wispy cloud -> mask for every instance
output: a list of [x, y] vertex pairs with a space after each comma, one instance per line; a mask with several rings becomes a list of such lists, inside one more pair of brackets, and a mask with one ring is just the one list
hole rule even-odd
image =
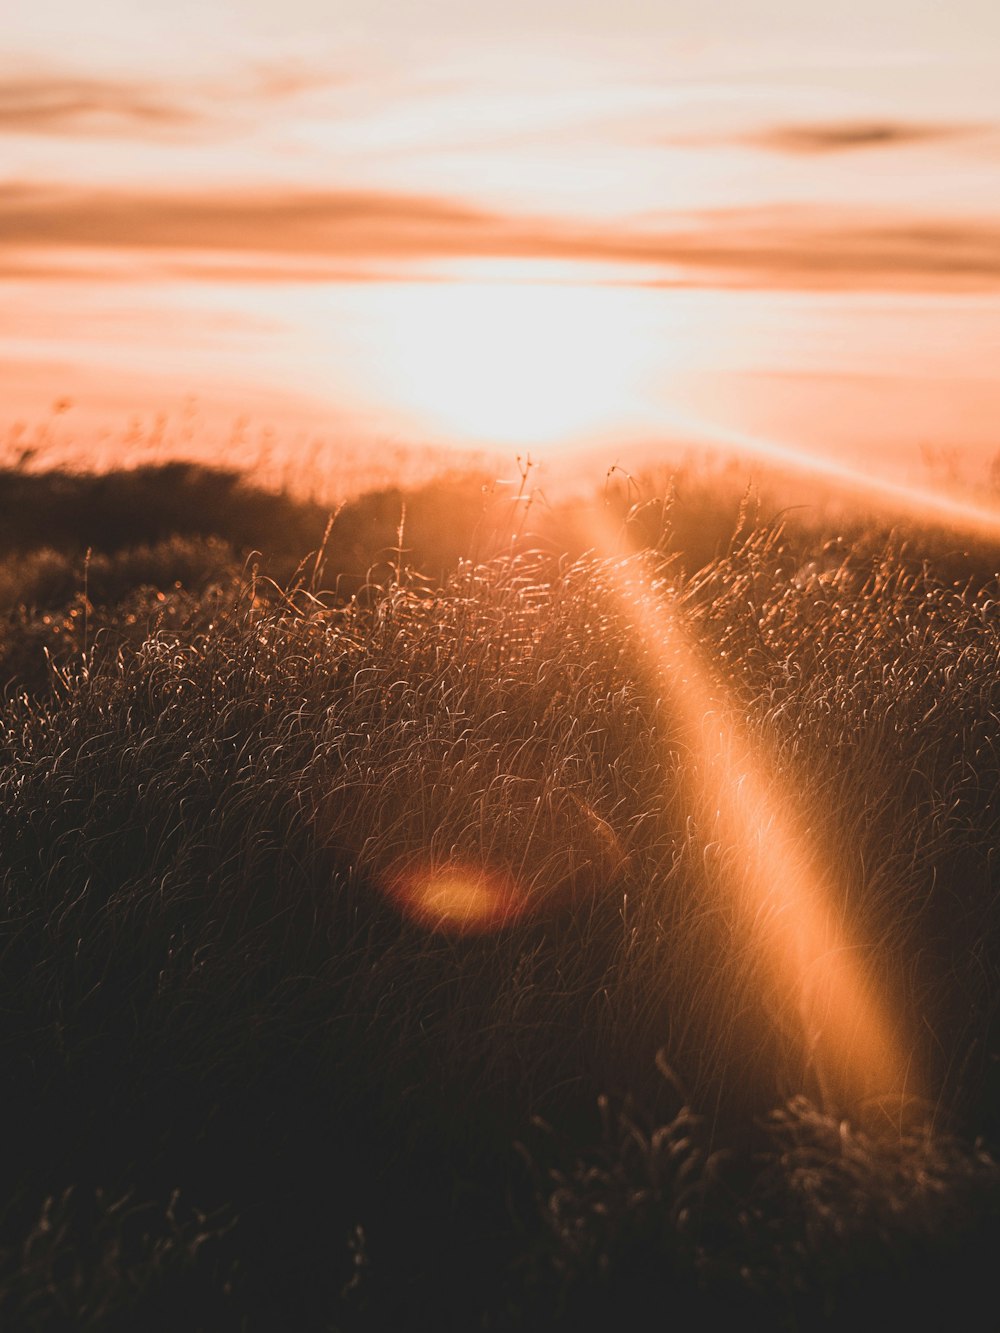
[[248, 116], [264, 112], [278, 102], [286, 103], [343, 86], [345, 81], [327, 70], [291, 60], [256, 63], [210, 85], [195, 81], [172, 84], [114, 78], [100, 78], [50, 70], [0, 75], [0, 132], [75, 137], [144, 137], [237, 125]]
[[315, 93], [321, 93], [355, 84], [359, 81], [333, 71], [323, 65], [311, 65], [300, 59], [288, 58], [255, 63], [239, 81], [238, 86], [245, 96], [270, 101], [284, 101]]
[[889, 120], [839, 120], [790, 122], [762, 126], [748, 131], [732, 130], [727, 132], [670, 134], [660, 140], [668, 147], [705, 150], [747, 148], [791, 156], [818, 157], [884, 150], [906, 149], [913, 146], [960, 141], [994, 146], [1000, 138], [1000, 126], [991, 123], [953, 122], [924, 122]]
[[111, 254], [197, 256], [219, 278], [253, 270], [263, 276], [287, 277], [370, 262], [460, 258], [507, 258], [613, 263], [663, 269], [665, 281], [792, 287], [996, 287], [1000, 282], [1000, 219], [954, 221], [879, 215], [849, 210], [742, 208], [681, 215], [657, 227], [599, 227], [488, 212], [445, 198], [359, 191], [168, 195], [78, 191], [20, 186], [0, 195], [0, 248], [34, 257], [62, 248]]
[[831, 286], [846, 288], [995, 287], [1000, 281], [1000, 219], [943, 220], [929, 217], [866, 215], [862, 210], [844, 210], [763, 208], [709, 211], [701, 215], [675, 244], [665, 237], [665, 249], [674, 254], [673, 262], [727, 275], [732, 284], [807, 288]]
[[976, 137], [985, 133], [982, 126], [962, 124], [924, 124], [911, 122], [874, 120], [809, 123], [778, 125], [746, 137], [741, 142], [780, 153], [806, 155], [851, 152], [864, 150], [894, 148], [930, 142]]
[[163, 248], [303, 254], [322, 256], [486, 253], [502, 224], [497, 218], [448, 200], [367, 191], [288, 192], [263, 191], [240, 194], [133, 194], [123, 191], [79, 191], [63, 188], [49, 190], [14, 186], [0, 197], [0, 242], [22, 246], [81, 246], [117, 249]]
[[0, 132], [71, 135], [83, 136], [127, 133], [145, 136], [155, 131], [188, 129], [203, 119], [202, 114], [189, 102], [137, 82], [61, 75], [26, 75], [0, 78]]

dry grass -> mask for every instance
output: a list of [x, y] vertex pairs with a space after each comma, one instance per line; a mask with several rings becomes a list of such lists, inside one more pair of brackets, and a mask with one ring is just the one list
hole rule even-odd
[[[936, 1097], [899, 1141], [798, 1101], [765, 1125], [765, 1113], [818, 1086], [760, 991], [758, 969], [718, 891], [734, 854], [684, 803], [691, 767], [668, 702], [640, 662], [608, 562], [518, 548], [429, 582], [407, 573], [398, 535], [379, 576], [350, 597], [325, 593], [313, 559], [290, 590], [240, 578], [240, 563], [204, 533], [156, 554], [91, 557], [90, 579], [109, 588], [102, 618], [86, 596], [67, 653], [42, 690], [8, 689], [0, 736], [0, 791], [6, 813], [0, 890], [9, 924], [1, 978], [9, 1145], [1, 1242], [11, 1326], [129, 1328], [173, 1327], [157, 1304], [189, 1328], [366, 1327], [421, 1327], [603, 1327], [624, 1302], [632, 1328], [672, 1301], [679, 1325], [738, 1308], [758, 1327], [855, 1327], [864, 1312], [851, 1285], [862, 1280], [873, 1316], [895, 1298], [913, 1327], [934, 1327], [926, 1270], [937, 1260], [966, 1327], [991, 1275], [975, 1238], [996, 1206], [997, 1171], [975, 1134], [996, 1143], [995, 1048], [1000, 915], [992, 876], [1000, 815], [1000, 620], [989, 570], [965, 581], [869, 535], [827, 568], [804, 565], [805, 537], [745, 524], [723, 556], [697, 572], [657, 554], [659, 584], [799, 796], [817, 844], [835, 853], [844, 905], [905, 1002]], [[390, 889], [401, 861], [482, 866], [516, 884], [528, 908], [489, 934], [434, 933], [399, 911]], [[62, 1215], [67, 1258], [46, 1256], [45, 1207]], [[187, 559], [167, 614], [155, 584]], [[35, 587], [60, 577], [57, 557], [35, 555]], [[139, 1200], [142, 1225], [124, 1222], [123, 1196]], [[526, 1136], [532, 1115], [553, 1127], [537, 1143]], [[180, 1220], [165, 1207], [175, 1189], [190, 1205]], [[150, 579], [114, 582], [131, 559]], [[7, 634], [41, 611], [22, 605]], [[600, 1096], [623, 1110], [595, 1118]]]

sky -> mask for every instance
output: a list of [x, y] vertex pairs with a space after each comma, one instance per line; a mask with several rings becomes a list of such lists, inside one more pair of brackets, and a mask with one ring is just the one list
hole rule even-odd
[[835, 6], [776, 0], [533, 0], [177, 0], [168, 9], [121, 0], [32, 0], [5, 16], [0, 71], [0, 389], [8, 421], [69, 397], [91, 413], [158, 410], [194, 393], [223, 412], [306, 413], [361, 436], [537, 445], [680, 433], [693, 421], [775, 434], [823, 449], [949, 447], [985, 453], [1000, 446], [1000, 7], [992, 0], [842, 0]]

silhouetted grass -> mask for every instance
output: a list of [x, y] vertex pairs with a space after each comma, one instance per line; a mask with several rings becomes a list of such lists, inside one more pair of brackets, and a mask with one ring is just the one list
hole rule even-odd
[[[1, 893], [8, 924], [0, 980], [6, 1088], [0, 1310], [11, 1328], [275, 1329], [704, 1327], [712, 1317], [756, 1328], [940, 1327], [989, 1328], [996, 1295], [989, 1249], [997, 1243], [996, 1005], [1000, 926], [994, 871], [1000, 816], [1000, 622], [989, 574], [971, 582], [872, 535], [841, 551], [804, 530], [788, 535], [748, 522], [705, 569], [670, 558], [659, 517], [650, 531], [662, 591], [743, 705], [748, 733], [777, 756], [818, 844], [834, 854], [845, 908], [900, 991], [938, 1104], [913, 1109], [901, 1139], [802, 1099], [819, 1096], [717, 891], [734, 851], [682, 799], [694, 758], [676, 743], [671, 707], [640, 660], [606, 560], [512, 545], [484, 564], [446, 559], [449, 543], [474, 542], [483, 508], [440, 487], [420, 541], [388, 498], [358, 503], [363, 540], [328, 541], [287, 590], [243, 572], [242, 500], [234, 481], [192, 527], [122, 522], [113, 541], [79, 516], [59, 555], [24, 548], [9, 558], [7, 663], [13, 663], [47, 602], [65, 608], [69, 646], [42, 688], [9, 687], [0, 732]], [[533, 910], [486, 935], [434, 933], [402, 913], [388, 890], [400, 858], [487, 866], [521, 885]], [[79, 588], [66, 581], [82, 545], [94, 548]], [[439, 559], [450, 574], [426, 582], [405, 569]], [[294, 556], [321, 545], [327, 516]]]
[[[370, 584], [381, 585], [403, 560], [437, 583], [481, 542], [488, 544], [494, 534], [482, 479], [458, 476], [402, 494], [397, 488], [372, 492], [331, 510], [317, 503], [261, 489], [235, 472], [177, 462], [100, 474], [0, 470], [0, 685], [14, 680], [43, 689], [49, 677], [48, 659], [58, 664], [96, 644], [114, 650], [123, 637], [137, 642], [154, 628], [193, 626], [212, 619], [219, 594], [231, 599], [237, 582], [253, 570], [281, 586], [322, 573], [343, 598]], [[300, 570], [301, 559], [310, 551], [321, 559]], [[403, 517], [404, 550], [398, 550]]]

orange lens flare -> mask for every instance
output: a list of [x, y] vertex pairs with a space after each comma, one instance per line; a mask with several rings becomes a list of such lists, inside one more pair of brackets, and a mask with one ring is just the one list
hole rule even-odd
[[895, 480], [888, 477], [863, 471], [846, 463], [800, 450], [786, 443], [755, 434], [714, 424], [700, 417], [675, 414], [674, 421], [690, 436], [817, 477], [884, 505], [888, 509], [925, 523], [936, 523], [973, 536], [990, 539], [1000, 538], [1000, 509], [973, 503], [940, 491]]
[[386, 878], [386, 887], [390, 896], [408, 917], [429, 929], [454, 934], [487, 933], [522, 916], [527, 903], [511, 877], [503, 872], [464, 862], [450, 862], [444, 865], [408, 862], [395, 868]]
[[751, 741], [731, 699], [704, 666], [668, 601], [641, 571], [634, 557], [608, 563], [616, 594], [627, 611], [634, 637], [671, 706], [675, 733], [690, 757], [688, 802], [706, 835], [736, 854], [722, 859], [734, 947], [752, 950], [755, 972], [767, 990], [767, 1004], [781, 1028], [797, 1033], [803, 1068], [811, 1070], [826, 1101], [837, 1106], [854, 1105], [875, 1098], [906, 1098], [918, 1094], [910, 1059], [893, 1008], [864, 960], [870, 956], [850, 934], [845, 918], [845, 897], [810, 839], [800, 797], [782, 782], [776, 760]]

